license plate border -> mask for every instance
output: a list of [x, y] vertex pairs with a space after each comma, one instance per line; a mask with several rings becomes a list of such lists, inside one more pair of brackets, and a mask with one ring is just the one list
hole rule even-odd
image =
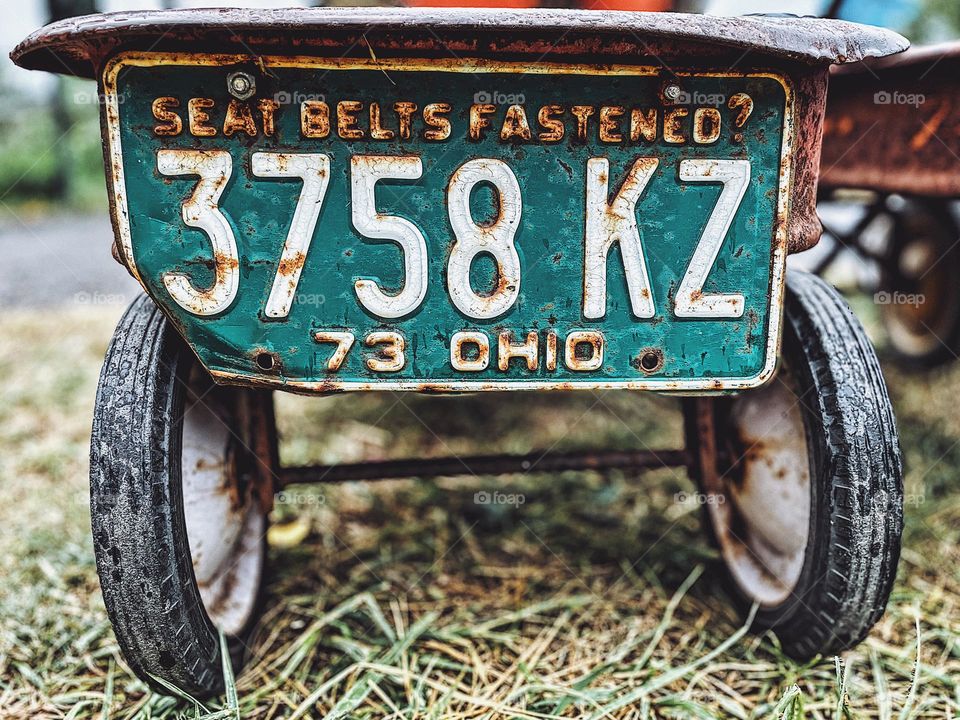
[[[740, 391], [762, 386], [774, 376], [778, 362], [782, 330], [788, 236], [789, 198], [793, 175], [793, 116], [795, 92], [789, 75], [770, 69], [716, 71], [685, 68], [668, 71], [676, 77], [758, 77], [774, 79], [783, 87], [785, 98], [771, 265], [771, 287], [764, 362], [759, 372], [749, 377], [650, 378], [580, 381], [548, 380], [386, 380], [375, 382], [337, 379], [297, 380], [265, 374], [240, 373], [206, 368], [219, 383], [283, 389], [308, 394], [348, 391], [397, 391], [462, 392], [520, 390], [584, 390], [617, 389], [698, 393]], [[241, 53], [205, 53], [157, 51], [121, 51], [104, 63], [101, 84], [106, 157], [109, 161], [107, 179], [111, 217], [122, 262], [169, 319], [177, 323], [141, 277], [135, 263], [126, 196], [120, 125], [118, 78], [123, 67], [186, 66], [225, 66], [253, 62], [267, 66], [331, 70], [420, 71], [478, 73], [561, 74], [660, 76], [665, 72], [662, 66], [649, 65], [530, 62], [473, 58], [335, 58], [293, 55], [252, 55]]]

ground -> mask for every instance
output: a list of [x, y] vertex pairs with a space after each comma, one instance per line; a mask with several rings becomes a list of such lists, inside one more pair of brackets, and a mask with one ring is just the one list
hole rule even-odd
[[[906, 453], [906, 527], [899, 575], [886, 615], [863, 644], [842, 656], [800, 666], [781, 655], [774, 636], [745, 634], [725, 592], [715, 555], [700, 528], [700, 509], [689, 501], [692, 486], [682, 469], [644, 473], [574, 473], [294, 488], [278, 499], [270, 542], [271, 567], [262, 622], [251, 643], [253, 659], [236, 677], [242, 717], [500, 718], [561, 716], [606, 718], [685, 717], [952, 717], [960, 713], [960, 497], [955, 490], [960, 457], [959, 364], [919, 377], [886, 366]], [[197, 711], [190, 702], [153, 695], [127, 671], [106, 618], [98, 587], [88, 527], [86, 457], [93, 395], [101, 357], [122, 304], [105, 302], [47, 310], [7, 308], [0, 321], [0, 564], [0, 717], [162, 717], [220, 711], [226, 701], [218, 698]], [[283, 456], [289, 463], [351, 461], [402, 455], [597, 447], [676, 447], [682, 434], [677, 402], [667, 398], [611, 392], [556, 395], [432, 397], [396, 394], [317, 399], [278, 397]], [[514, 495], [512, 504], [478, 504], [476, 493]]]

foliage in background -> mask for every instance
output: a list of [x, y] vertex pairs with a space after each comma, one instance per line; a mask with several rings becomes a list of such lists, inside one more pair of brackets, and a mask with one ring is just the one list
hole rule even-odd
[[943, 42], [955, 39], [960, 35], [960, 3], [955, 0], [922, 0], [921, 9], [917, 16], [903, 32], [915, 44], [927, 44]]
[[[61, 100], [54, 104], [25, 93], [0, 79], [0, 97], [4, 98], [5, 111], [0, 116], [0, 201], [10, 206], [47, 205], [53, 209], [98, 210], [104, 208], [106, 196], [96, 90], [94, 82], [68, 78], [56, 85]], [[55, 123], [53, 107], [58, 105], [64, 114], [63, 123]]]

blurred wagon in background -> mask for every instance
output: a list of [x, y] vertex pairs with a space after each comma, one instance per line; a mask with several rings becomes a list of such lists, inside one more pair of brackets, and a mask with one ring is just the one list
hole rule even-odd
[[[275, 492], [291, 482], [522, 471], [535, 457], [538, 471], [686, 464], [708, 495], [708, 519], [737, 599], [759, 628], [774, 628], [788, 653], [804, 658], [838, 651], [859, 641], [882, 613], [896, 571], [901, 529], [901, 464], [893, 415], [874, 352], [848, 308], [832, 289], [812, 275], [786, 273], [786, 255], [813, 246], [821, 232], [814, 205], [829, 64], [901, 51], [907, 43], [894, 33], [840, 22], [776, 16], [732, 18], [646, 13], [319, 9], [272, 11], [172, 11], [93, 16], [45, 27], [15, 49], [20, 66], [94, 77], [100, 82], [105, 156], [115, 234], [114, 254], [146, 290], [121, 319], [101, 374], [90, 453], [93, 539], [107, 610], [130, 668], [160, 690], [159, 678], [197, 696], [222, 688], [220, 631], [236, 661], [257, 614], [267, 518]], [[687, 396], [687, 448], [678, 450], [449, 458], [326, 467], [287, 467], [279, 462], [270, 392], [412, 391], [442, 392], [643, 389]]]
[[877, 303], [892, 353], [905, 366], [920, 369], [934, 367], [957, 358], [960, 347], [960, 220], [956, 201], [960, 194], [960, 89], [960, 43], [912, 49], [900, 55], [835, 68], [831, 76], [824, 131], [821, 177], [821, 211], [829, 238], [814, 261], [814, 270], [823, 271], [845, 250], [851, 250], [873, 268], [866, 282]]

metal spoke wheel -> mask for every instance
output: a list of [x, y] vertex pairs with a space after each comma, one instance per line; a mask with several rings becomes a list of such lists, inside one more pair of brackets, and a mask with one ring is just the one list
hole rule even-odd
[[211, 695], [222, 690], [219, 632], [227, 636], [234, 664], [242, 662], [243, 640], [256, 619], [265, 555], [266, 514], [272, 501], [272, 482], [276, 469], [275, 435], [270, 394], [216, 386], [150, 299], [145, 296], [136, 300], [121, 319], [109, 348], [98, 387], [91, 444], [91, 514], [98, 571], [107, 610], [127, 663], [142, 679], [161, 690], [153, 676], [158, 676], [195, 696]]
[[690, 469], [705, 494], [707, 523], [720, 552], [731, 592], [744, 610], [758, 604], [755, 628], [775, 630], [786, 652], [801, 659], [838, 652], [859, 642], [883, 613], [896, 572], [902, 526], [902, 464], [894, 417], [876, 356], [859, 323], [837, 292], [817, 277], [792, 271], [788, 276], [782, 361], [778, 376], [764, 388], [727, 399], [696, 399], [685, 404], [687, 437], [692, 459]]
[[894, 224], [888, 257], [882, 262], [880, 289], [876, 296], [893, 355], [903, 365], [909, 368], [930, 368], [956, 359], [960, 346], [960, 284], [956, 281], [960, 270], [960, 230], [947, 205], [943, 201], [927, 200], [909, 200], [893, 214]]

